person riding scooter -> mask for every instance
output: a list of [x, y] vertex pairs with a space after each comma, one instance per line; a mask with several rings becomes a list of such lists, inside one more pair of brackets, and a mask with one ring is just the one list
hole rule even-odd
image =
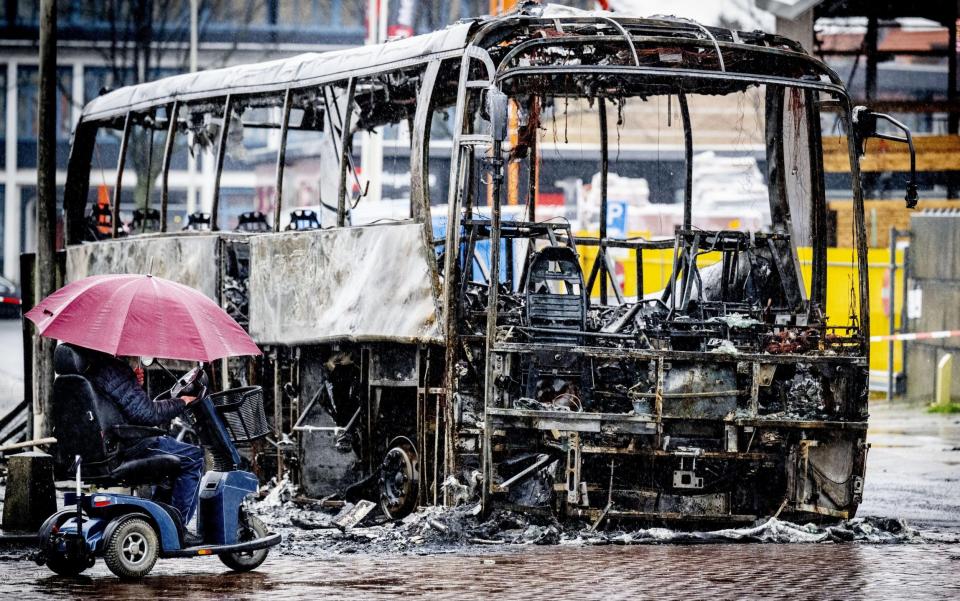
[[[132, 369], [127, 362], [101, 352], [87, 351], [91, 365], [86, 374], [93, 386], [117, 406], [128, 424], [141, 426], [164, 427], [174, 418], [183, 413], [188, 405], [197, 399], [193, 396], [184, 396], [160, 400], [151, 400], [143, 388], [143, 372], [141, 368]], [[169, 436], [146, 435], [137, 439], [124, 441], [120, 451], [123, 459], [136, 459], [159, 455], [174, 455], [180, 458], [180, 471], [174, 480], [171, 503], [180, 513], [185, 524], [190, 521], [197, 507], [198, 488], [204, 465], [204, 454], [199, 447], [179, 441]]]

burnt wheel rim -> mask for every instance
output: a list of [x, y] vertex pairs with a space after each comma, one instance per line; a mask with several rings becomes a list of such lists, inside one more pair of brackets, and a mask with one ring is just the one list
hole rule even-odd
[[390, 448], [381, 465], [380, 486], [381, 507], [387, 516], [395, 519], [403, 517], [411, 512], [416, 504], [419, 488], [419, 476], [417, 468], [417, 457], [414, 449], [407, 444]]

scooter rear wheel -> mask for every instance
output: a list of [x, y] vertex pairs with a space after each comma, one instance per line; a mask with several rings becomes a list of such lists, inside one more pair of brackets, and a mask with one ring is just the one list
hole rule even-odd
[[74, 510], [64, 510], [50, 517], [41, 527], [39, 534], [41, 546], [45, 553], [45, 562], [48, 568], [58, 575], [72, 577], [80, 574], [93, 564], [93, 557], [71, 557], [54, 548], [50, 541], [53, 531], [60, 528], [64, 523], [76, 515]]
[[[244, 572], [254, 570], [262, 564], [267, 557], [269, 550], [265, 548], [252, 551], [220, 554], [218, 559], [230, 569], [239, 572]], [[255, 516], [247, 514], [241, 514], [241, 522], [238, 534], [238, 542], [245, 542], [265, 537], [268, 533], [266, 526]]]
[[48, 568], [58, 575], [70, 577], [77, 576], [87, 569], [88, 562], [69, 558], [59, 553], [51, 553], [46, 560], [46, 564]]
[[157, 560], [159, 547], [157, 534], [153, 527], [143, 519], [137, 518], [129, 518], [119, 525], [106, 543], [104, 555], [104, 560], [110, 570], [120, 578], [133, 579], [141, 578], [151, 571]]

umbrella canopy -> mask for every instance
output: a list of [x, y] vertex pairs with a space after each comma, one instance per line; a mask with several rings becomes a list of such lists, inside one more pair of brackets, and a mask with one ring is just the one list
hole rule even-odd
[[161, 278], [145, 275], [101, 275], [88, 277], [65, 286], [44, 299], [24, 315], [38, 326], [41, 335], [113, 355], [150, 357], [209, 362], [223, 357], [261, 354], [260, 350], [241, 326], [213, 301], [193, 288]]

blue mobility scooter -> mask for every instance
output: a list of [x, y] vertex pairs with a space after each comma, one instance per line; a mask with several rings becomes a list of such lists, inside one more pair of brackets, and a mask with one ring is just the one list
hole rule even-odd
[[280, 534], [270, 534], [260, 520], [244, 511], [243, 500], [258, 489], [255, 475], [238, 469], [241, 459], [233, 440], [246, 441], [266, 435], [268, 426], [263, 412], [262, 393], [257, 386], [209, 395], [202, 366], [197, 366], [184, 375], [165, 395], [196, 395], [187, 415], [201, 442], [213, 459], [213, 470], [206, 473], [200, 484], [197, 530], [202, 544], [185, 545], [185, 525], [178, 511], [163, 500], [169, 500], [170, 487], [158, 486], [151, 499], [112, 492], [82, 493], [81, 486], [81, 466], [85, 482], [101, 487], [154, 485], [176, 475], [179, 469], [179, 458], [170, 454], [123, 461], [118, 456], [123, 440], [167, 433], [160, 429], [125, 424], [111, 400], [100, 397], [83, 374], [86, 365], [83, 355], [69, 345], [61, 344], [55, 353], [54, 411], [54, 433], [57, 438], [57, 463], [59, 471], [76, 477], [77, 490], [64, 495], [65, 508], [48, 518], [39, 531], [40, 545], [37, 561], [60, 575], [77, 575], [93, 565], [96, 557], [102, 557], [110, 570], [121, 578], [139, 578], [149, 573], [158, 558], [214, 555], [235, 572], [254, 570], [266, 559], [269, 548], [281, 542]]

